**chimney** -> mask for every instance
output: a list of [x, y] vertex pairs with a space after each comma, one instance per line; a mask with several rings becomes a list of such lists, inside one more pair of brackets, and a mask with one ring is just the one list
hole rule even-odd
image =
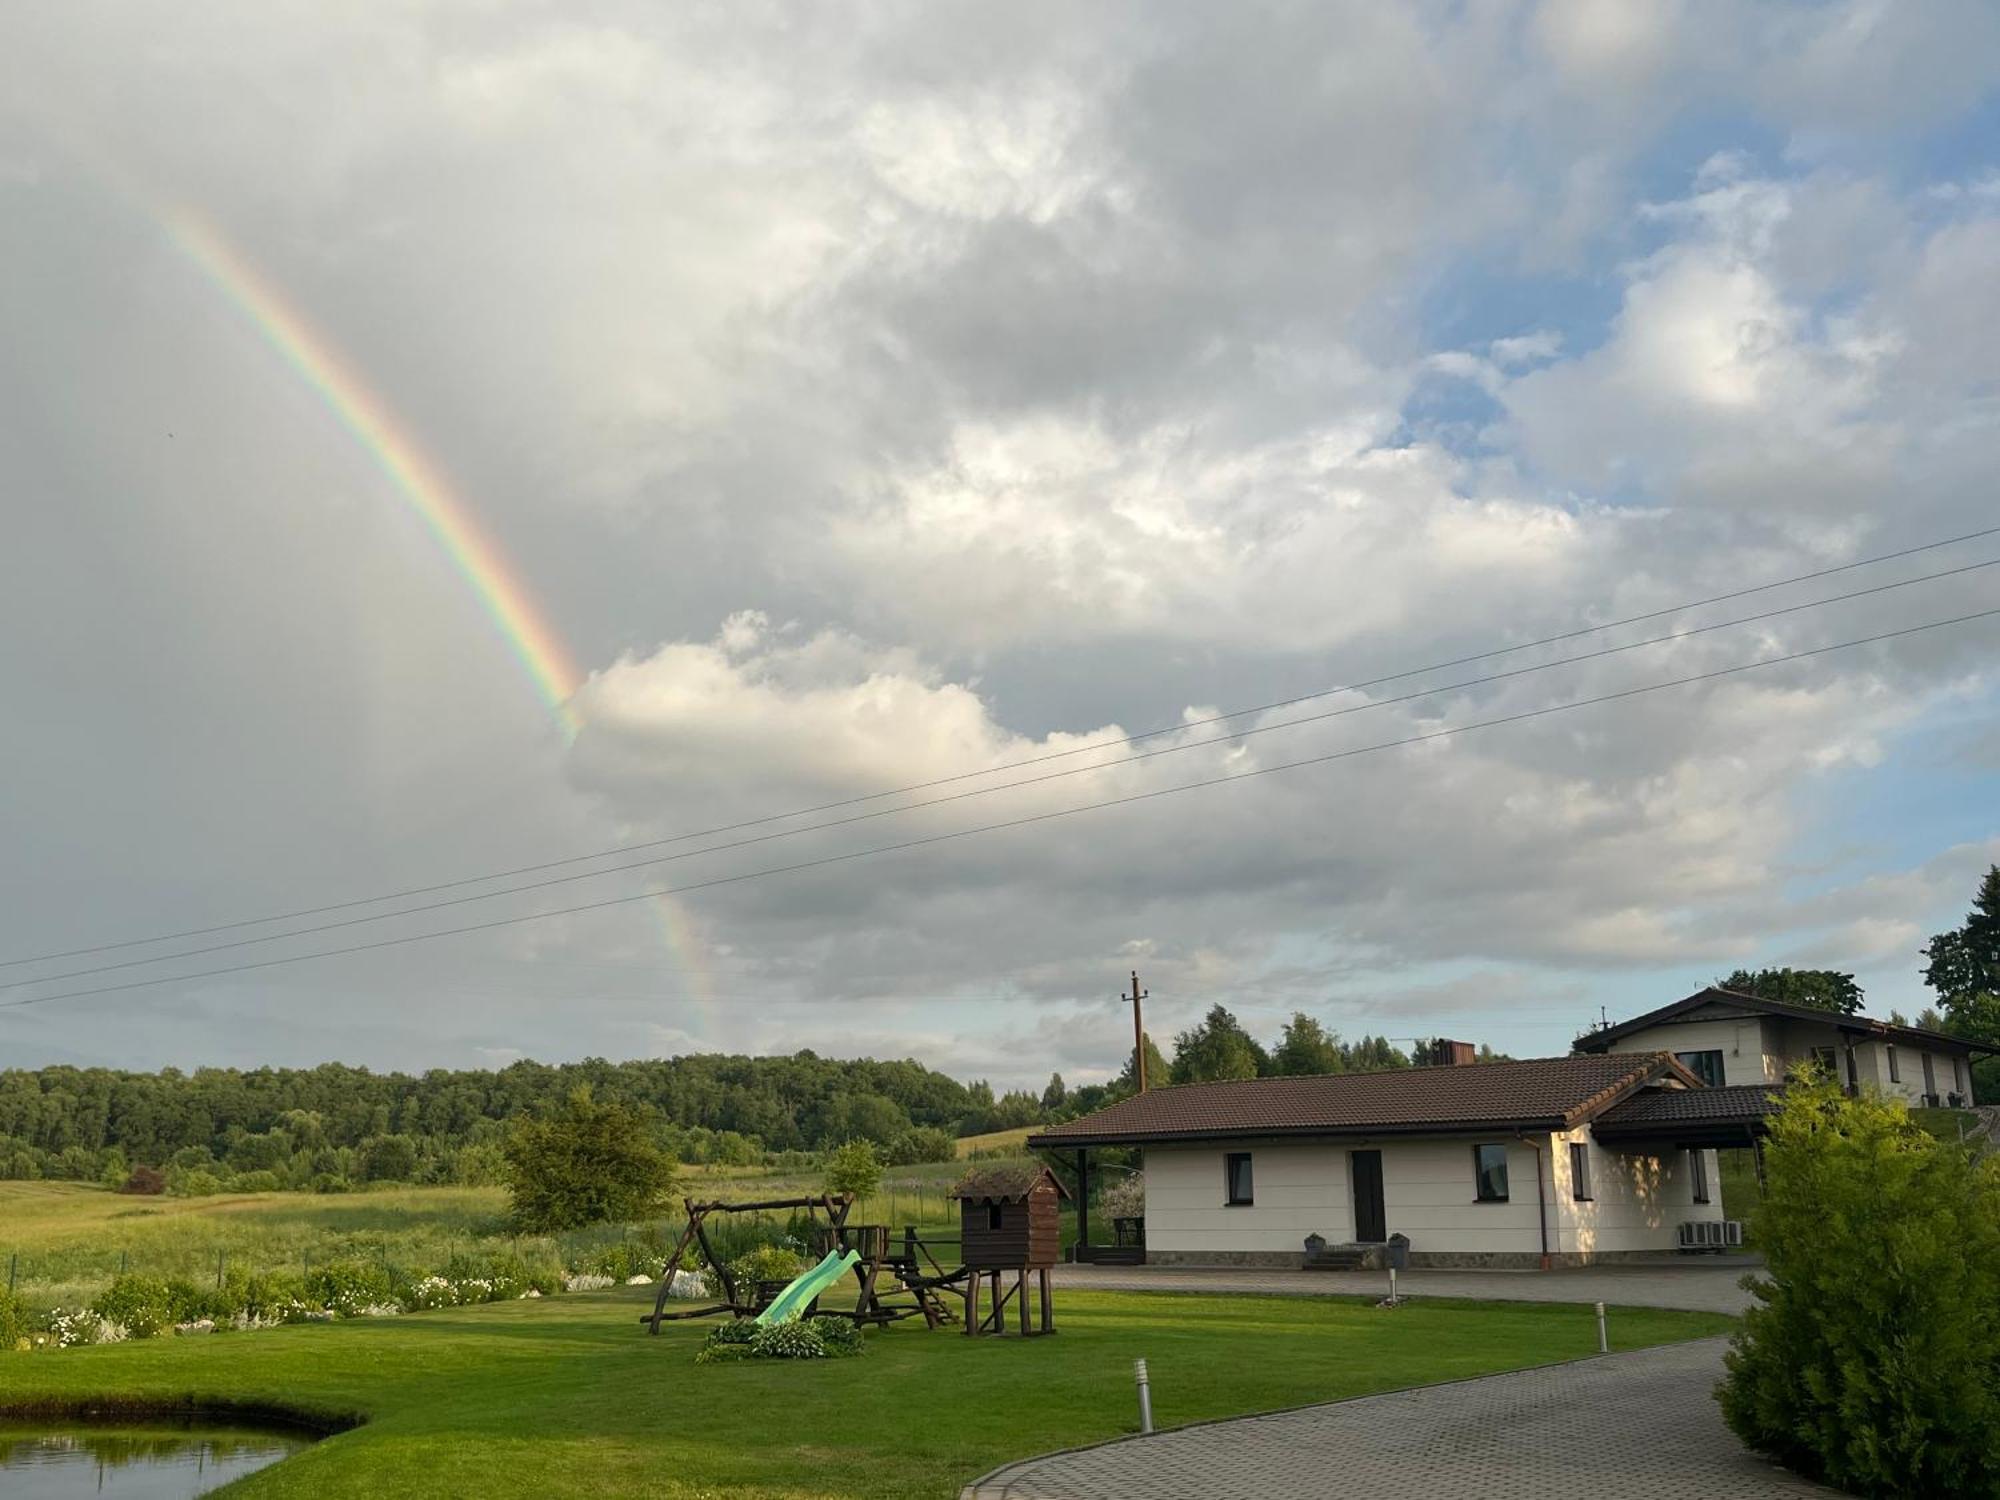
[[1477, 1058], [1477, 1047], [1472, 1043], [1441, 1038], [1437, 1038], [1431, 1045], [1431, 1063], [1438, 1066], [1459, 1066], [1475, 1064]]

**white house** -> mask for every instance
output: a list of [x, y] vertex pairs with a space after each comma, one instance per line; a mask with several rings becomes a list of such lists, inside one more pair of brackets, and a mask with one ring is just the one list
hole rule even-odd
[[[1392, 1234], [1406, 1236], [1411, 1266], [1564, 1266], [1671, 1251], [1683, 1242], [1683, 1226], [1721, 1223], [1715, 1145], [1745, 1143], [1769, 1106], [1766, 1088], [1709, 1090], [1668, 1053], [1618, 1053], [1316, 1077], [1254, 1079], [1153, 1089], [1028, 1138], [1031, 1149], [1074, 1155], [1080, 1183], [1079, 1259], [1141, 1259], [1151, 1264], [1302, 1265], [1310, 1235], [1372, 1259]], [[1092, 1148], [1141, 1147], [1146, 1180], [1143, 1250], [1092, 1245], [1087, 1211]]]
[[1914, 1105], [1971, 1105], [1971, 1059], [1992, 1050], [1929, 1030], [1777, 1002], [1712, 986], [1666, 1006], [1579, 1038], [1575, 1048], [1584, 1053], [1671, 1053], [1701, 1081], [1713, 1087], [1782, 1083], [1795, 1063], [1809, 1059], [1819, 1062], [1850, 1088], [1868, 1086]]

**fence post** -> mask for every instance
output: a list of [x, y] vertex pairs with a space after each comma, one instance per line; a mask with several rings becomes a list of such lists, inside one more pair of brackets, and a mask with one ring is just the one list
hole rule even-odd
[[18, 1252], [13, 1252], [10, 1256], [8, 1291], [11, 1296], [15, 1290], [18, 1266]]
[[119, 1274], [122, 1278], [127, 1272], [129, 1263], [129, 1250], [121, 1250]]
[[219, 1249], [217, 1254], [216, 1287], [219, 1292], [224, 1285], [225, 1251]]

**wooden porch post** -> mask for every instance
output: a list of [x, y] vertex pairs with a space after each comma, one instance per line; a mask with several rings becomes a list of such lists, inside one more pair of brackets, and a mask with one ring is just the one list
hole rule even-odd
[[1089, 1180], [1087, 1148], [1079, 1148], [1077, 1155], [1077, 1235], [1074, 1258], [1079, 1264], [1088, 1259], [1084, 1252], [1088, 1244], [1089, 1214]]

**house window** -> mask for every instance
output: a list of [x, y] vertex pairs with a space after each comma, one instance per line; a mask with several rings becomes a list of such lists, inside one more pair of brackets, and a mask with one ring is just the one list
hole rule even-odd
[[1576, 1142], [1569, 1145], [1569, 1160], [1573, 1200], [1578, 1201], [1592, 1201], [1594, 1196], [1591, 1184], [1589, 1151], [1586, 1143]]
[[1003, 1226], [1003, 1205], [997, 1201], [988, 1203], [988, 1229], [999, 1231]]
[[1252, 1206], [1254, 1199], [1251, 1153], [1230, 1153], [1225, 1155], [1226, 1206]]
[[1810, 1049], [1810, 1053], [1813, 1063], [1831, 1078], [1837, 1078], [1836, 1057], [1836, 1049], [1830, 1046], [1817, 1046]]
[[1703, 1205], [1711, 1203], [1710, 1189], [1705, 1150], [1693, 1149], [1689, 1153], [1693, 1203]]
[[1900, 1084], [1900, 1073], [1896, 1048], [1894, 1044], [1886, 1044], [1887, 1067], [1889, 1081]]
[[1952, 1063], [1954, 1091], [1960, 1096], [1961, 1103], [1969, 1105], [1970, 1101], [1967, 1097], [1961, 1060], [1954, 1056]]
[[1505, 1202], [1509, 1199], [1507, 1157], [1507, 1150], [1504, 1144], [1480, 1144], [1474, 1146], [1476, 1192], [1477, 1202]]
[[1676, 1053], [1676, 1058], [1705, 1085], [1711, 1087], [1722, 1087], [1724, 1081], [1723, 1054], [1720, 1049]]

